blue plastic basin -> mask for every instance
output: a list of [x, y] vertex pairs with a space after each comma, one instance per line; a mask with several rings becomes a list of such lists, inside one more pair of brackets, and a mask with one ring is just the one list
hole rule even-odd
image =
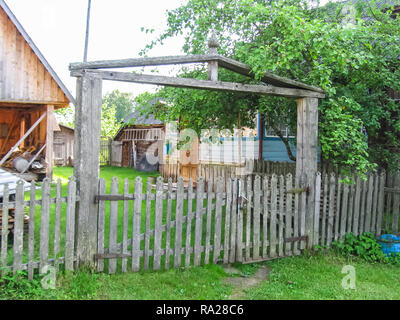
[[399, 253], [400, 255], [400, 236], [392, 234], [385, 234], [377, 238], [378, 242], [382, 245], [382, 250], [385, 255], [388, 256], [393, 253]]

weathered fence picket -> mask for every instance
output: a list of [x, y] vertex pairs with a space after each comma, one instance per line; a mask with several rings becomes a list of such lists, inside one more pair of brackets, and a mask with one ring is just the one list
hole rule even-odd
[[[98, 247], [97, 251], [99, 255], [105, 254], [104, 253], [104, 243], [105, 221], [105, 201], [101, 200], [99, 202], [98, 227], [98, 232], [97, 239]], [[101, 272], [104, 270], [104, 259], [98, 257], [97, 262], [97, 270]], [[100, 179], [99, 182], [99, 193], [101, 194], [105, 194], [105, 188], [106, 188], [104, 179]]]
[[34, 269], [33, 265], [34, 261], [35, 235], [34, 233], [35, 225], [35, 210], [36, 190], [36, 186], [34, 181], [31, 182], [30, 191], [29, 214], [29, 220], [28, 229], [29, 227], [28, 236], [28, 279], [33, 279], [34, 273]]
[[14, 228], [13, 251], [13, 270], [14, 274], [20, 269], [22, 265], [23, 243], [23, 235], [24, 213], [24, 209], [23, 205], [24, 201], [24, 185], [22, 181], [18, 181], [16, 188], [16, 193], [15, 197], [16, 201], [14, 216]]
[[48, 178], [43, 180], [42, 191], [42, 208], [41, 213], [40, 236], [40, 260], [39, 273], [46, 273], [46, 268], [48, 264], [49, 239], [50, 207], [50, 182]]
[[[131, 267], [132, 271], [139, 271], [140, 267], [140, 255], [141, 221], [142, 193], [142, 178], [138, 176], [135, 180], [134, 189], [134, 205], [132, 223], [132, 247], [131, 251], [132, 259], [132, 263]], [[162, 221], [162, 199], [159, 198], [162, 197], [162, 182], [159, 178], [157, 181], [156, 202], [156, 210], [158, 210], [158, 214], [156, 213], [156, 230], [160, 230]], [[161, 253], [160, 255], [161, 245], [161, 234], [156, 232], [157, 238], [155, 236], [154, 264], [155, 271], [160, 268], [160, 261]]]
[[[117, 248], [118, 222], [118, 202], [112, 201], [110, 204], [109, 228], [109, 254], [118, 254]], [[119, 183], [118, 178], [114, 177], [111, 182], [111, 196], [118, 195], [119, 191]], [[110, 258], [108, 262], [108, 273], [113, 275], [116, 271], [117, 265], [117, 258]]]

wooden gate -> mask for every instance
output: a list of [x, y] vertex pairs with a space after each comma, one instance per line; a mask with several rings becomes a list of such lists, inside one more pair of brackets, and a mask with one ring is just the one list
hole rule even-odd
[[116, 177], [112, 181], [110, 194], [105, 194], [105, 180], [100, 181], [99, 194], [96, 198], [99, 204], [98, 231], [98, 252], [95, 256], [98, 270], [103, 271], [106, 267], [109, 273], [115, 273], [117, 269], [117, 259], [122, 259], [121, 270], [126, 273], [129, 264], [132, 271], [152, 269], [156, 270], [213, 263], [253, 262], [274, 259], [286, 256], [299, 254], [306, 244], [304, 235], [305, 227], [305, 211], [300, 204], [306, 193], [293, 193], [293, 180], [290, 174], [286, 178], [273, 176], [226, 179], [218, 176], [215, 190], [211, 181], [205, 186], [203, 178], [199, 177], [195, 189], [191, 178], [186, 188], [183, 178], [179, 178], [177, 184], [173, 184], [171, 178], [166, 184], [160, 176], [154, 186], [149, 179], [144, 189], [140, 177], [136, 178], [134, 188], [125, 179], [123, 195], [119, 193], [120, 186]]
[[236, 224], [236, 256], [235, 261], [246, 263], [258, 262], [288, 256], [300, 254], [301, 250], [306, 248], [308, 239], [305, 235], [306, 195], [306, 190], [294, 187], [298, 184], [294, 183], [292, 175], [288, 174], [287, 176], [249, 176], [243, 179], [238, 179], [238, 211]]

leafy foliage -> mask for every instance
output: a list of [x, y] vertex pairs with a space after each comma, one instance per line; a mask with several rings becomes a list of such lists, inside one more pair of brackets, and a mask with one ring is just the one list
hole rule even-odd
[[354, 256], [358, 256], [365, 260], [369, 262], [374, 262], [391, 263], [400, 264], [400, 255], [392, 255], [388, 257], [383, 253], [381, 244], [377, 240], [371, 233], [366, 232], [361, 235], [357, 237], [353, 234], [346, 234], [345, 239], [342, 241], [333, 242], [332, 247], [346, 257]]
[[[320, 142], [323, 158], [335, 164], [357, 170], [360, 174], [372, 169], [375, 163], [386, 168], [400, 166], [400, 116], [399, 107], [387, 90], [400, 91], [400, 43], [399, 39], [400, 19], [391, 19], [391, 10], [384, 10], [373, 1], [359, 1], [351, 8], [345, 3], [331, 3], [323, 7], [318, 7], [318, 1], [298, 0], [190, 0], [184, 5], [168, 12], [168, 26], [164, 33], [146, 47], [142, 54], [168, 38], [181, 34], [186, 40], [183, 50], [189, 54], [203, 54], [207, 52], [207, 39], [212, 31], [216, 33], [220, 43], [218, 52], [250, 65], [257, 81], [267, 69], [279, 75], [321, 87], [328, 97], [320, 102]], [[239, 114], [243, 125], [248, 125], [256, 112], [262, 112], [267, 122], [276, 126], [282, 124], [289, 125], [292, 132], [296, 132], [296, 115], [294, 102], [287, 99], [176, 89], [166, 89], [162, 91], [170, 103], [165, 116], [169, 118], [183, 116], [187, 124], [196, 129], [215, 127], [231, 128], [238, 125]], [[205, 79], [207, 70], [200, 68], [182, 69], [182, 75]], [[219, 75], [221, 80], [243, 82], [251, 81], [222, 70]]]

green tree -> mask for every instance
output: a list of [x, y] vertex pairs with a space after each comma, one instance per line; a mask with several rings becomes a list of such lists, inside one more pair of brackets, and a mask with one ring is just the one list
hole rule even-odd
[[131, 93], [121, 92], [117, 89], [107, 94], [103, 98], [103, 105], [102, 109], [103, 111], [114, 108], [115, 110], [115, 123], [119, 123], [128, 115], [132, 112], [133, 102], [133, 97]]
[[[353, 7], [343, 3], [330, 3], [323, 7], [318, 7], [318, 1], [296, 0], [277, 1], [257, 0], [189, 0], [186, 4], [167, 13], [167, 28], [161, 36], [146, 47], [143, 53], [170, 37], [182, 34], [186, 40], [183, 50], [189, 54], [203, 54], [207, 52], [207, 39], [212, 31], [216, 33], [220, 43], [219, 53], [248, 64], [255, 75], [255, 80], [259, 80], [266, 69], [279, 75], [321, 87], [326, 93], [326, 99], [320, 100], [319, 139], [323, 158], [341, 166], [356, 169], [361, 173], [373, 168], [376, 163], [386, 168], [400, 166], [400, 115], [398, 103], [388, 93], [388, 88], [400, 92], [400, 43], [399, 38], [400, 18], [393, 19], [391, 10], [385, 10], [373, 1], [357, 1]], [[266, 120], [273, 128], [284, 122], [291, 127], [292, 132], [296, 132], [296, 105], [293, 100], [276, 98], [165, 88], [161, 93], [170, 100], [163, 112], [165, 118], [184, 116], [189, 124], [197, 129], [214, 127], [231, 127], [237, 123], [240, 115], [244, 125], [257, 112], [263, 113]], [[200, 67], [182, 70], [181, 76], [206, 78], [206, 69]], [[227, 81], [250, 81], [226, 71], [220, 71], [220, 79]]]

